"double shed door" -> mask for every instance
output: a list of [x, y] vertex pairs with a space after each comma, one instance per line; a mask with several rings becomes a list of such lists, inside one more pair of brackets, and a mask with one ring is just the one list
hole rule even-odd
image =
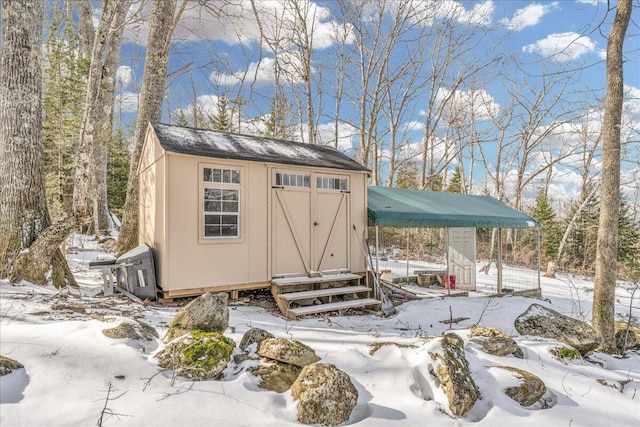
[[271, 215], [272, 243], [272, 277], [290, 277], [308, 275], [314, 272], [341, 272], [350, 270], [349, 245], [350, 204], [349, 203], [349, 175], [312, 173], [306, 171], [284, 170], [274, 170], [272, 174]]

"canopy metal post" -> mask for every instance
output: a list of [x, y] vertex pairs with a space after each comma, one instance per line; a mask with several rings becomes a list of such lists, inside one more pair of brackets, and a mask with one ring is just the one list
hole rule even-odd
[[407, 283], [408, 285], [409, 271], [409, 242], [410, 244], [409, 238], [410, 240], [409, 233], [409, 227], [406, 228], [407, 237], [406, 256], [406, 271]]
[[[378, 275], [380, 274], [379, 261], [380, 257], [379, 252], [379, 227], [377, 224], [375, 227], [375, 233], [376, 257], [376, 261], [375, 266], [376, 270], [375, 274]], [[378, 298], [381, 296], [378, 293], [378, 289], [376, 289], [375, 293], [375, 297]], [[379, 282], [379, 276], [375, 276], [378, 277], [378, 284]]]
[[541, 250], [541, 229], [539, 226], [537, 229], [537, 243], [536, 241], [537, 249], [537, 278], [538, 290], [542, 289], [541, 288], [541, 277], [540, 272]]
[[446, 275], [443, 281], [443, 285], [447, 287], [447, 292], [450, 296], [451, 290], [451, 285], [450, 274], [449, 267], [450, 269], [449, 260], [450, 255], [449, 238], [449, 227], [445, 227], [445, 251], [446, 271]]
[[501, 228], [497, 228], [497, 259], [496, 263], [497, 273], [497, 292], [502, 294], [502, 281], [503, 277], [502, 264], [502, 235]]

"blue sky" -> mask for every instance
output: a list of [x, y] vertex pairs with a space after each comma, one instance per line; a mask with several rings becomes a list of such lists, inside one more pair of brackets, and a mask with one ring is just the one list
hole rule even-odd
[[[475, 31], [478, 44], [465, 55], [466, 61], [460, 68], [500, 55], [502, 59], [476, 79], [468, 79], [455, 92], [455, 99], [473, 109], [477, 118], [476, 130], [483, 132], [492, 128], [486, 117], [493, 111], [507, 108], [510, 100], [507, 86], [528, 88], [530, 99], [541, 89], [543, 75], [545, 83], [557, 78], [549, 93], [563, 89], [562, 101], [570, 106], [587, 100], [593, 94], [604, 97], [606, 37], [616, 11], [607, 11], [607, 2], [592, 0], [539, 2], [490, 0], [469, 2], [421, 0], [416, 2], [416, 7], [455, 11], [456, 31]], [[195, 106], [206, 112], [214, 113], [218, 97], [224, 95], [231, 99], [240, 94], [246, 101], [240, 121], [240, 131], [260, 131], [257, 119], [268, 113], [273, 96], [274, 53], [262, 44], [249, 0], [238, 0], [225, 10], [230, 15], [223, 19], [215, 18], [191, 1], [176, 31], [171, 55], [169, 85], [165, 98], [163, 121], [170, 122], [180, 109], [188, 112]], [[314, 28], [312, 66], [314, 99], [319, 128], [323, 141], [328, 142], [332, 137], [335, 94], [335, 66], [336, 44], [330, 36], [347, 21], [340, 17], [337, 5], [332, 1], [300, 2], [316, 17], [307, 21]], [[640, 31], [632, 21], [625, 42], [625, 84], [628, 94], [627, 109], [628, 137], [635, 141], [627, 155], [622, 178], [632, 183], [628, 195], [638, 198], [638, 123], [640, 119]], [[119, 96], [123, 125], [135, 117], [137, 94], [140, 86], [147, 29], [144, 23], [129, 26], [122, 56]], [[575, 147], [564, 131], [564, 136], [549, 144], [549, 156], [566, 156], [566, 161], [555, 166], [552, 189], [562, 201], [574, 198], [579, 194], [580, 175], [572, 161], [578, 161], [577, 153], [568, 153], [566, 146]], [[402, 138], [413, 155], [424, 135], [425, 110], [431, 95], [425, 91], [418, 93], [416, 88], [415, 97], [402, 120]], [[557, 125], [560, 130], [586, 123], [596, 133], [602, 103], [596, 99], [582, 115], [568, 120], [567, 107], [539, 123], [538, 130]], [[352, 102], [343, 101], [340, 117], [340, 147], [350, 153], [357, 151], [357, 112]], [[276, 35], [277, 29], [268, 29], [268, 16], [283, 16], [281, 0], [258, 2], [264, 30]], [[300, 82], [292, 71], [286, 93], [290, 97], [300, 93]], [[441, 99], [454, 91], [445, 83], [453, 78], [449, 75], [432, 99]], [[478, 187], [487, 186], [488, 177], [477, 168], [472, 173]], [[391, 68], [400, 67], [407, 54], [406, 48], [392, 58]], [[304, 118], [297, 121], [301, 130], [292, 138], [304, 138]], [[296, 60], [283, 51], [278, 58], [288, 59], [294, 68]], [[477, 154], [464, 150], [465, 165]], [[450, 158], [445, 169], [450, 170], [458, 164], [458, 160]], [[445, 140], [447, 131], [440, 127], [437, 136]], [[518, 69], [513, 68], [515, 55], [523, 66]], [[560, 80], [570, 74], [571, 78], [564, 87]], [[479, 94], [483, 103], [470, 102]], [[566, 120], [562, 127], [553, 121]], [[237, 83], [240, 76], [244, 76], [244, 84]], [[541, 163], [546, 154], [538, 152]], [[350, 96], [358, 89], [350, 86]], [[380, 155], [389, 156], [383, 147]], [[346, 45], [353, 50], [355, 41]], [[597, 160], [592, 167], [597, 174]]]

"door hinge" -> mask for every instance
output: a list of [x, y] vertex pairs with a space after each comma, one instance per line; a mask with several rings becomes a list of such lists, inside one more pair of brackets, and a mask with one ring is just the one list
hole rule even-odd
[[283, 189], [286, 187], [282, 186], [272, 186], [272, 189]]
[[342, 190], [340, 191], [341, 193], [350, 194], [350, 191], [346, 190]]

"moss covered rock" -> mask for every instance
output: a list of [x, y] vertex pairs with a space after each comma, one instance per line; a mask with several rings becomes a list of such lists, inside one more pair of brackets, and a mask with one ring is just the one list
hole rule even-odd
[[160, 366], [166, 369], [176, 370], [176, 374], [196, 381], [201, 380], [217, 379], [229, 361], [235, 345], [233, 341], [217, 332], [206, 332], [198, 330], [194, 330], [172, 342], [156, 356], [160, 361]]
[[21, 363], [14, 360], [10, 358], [0, 355], [0, 376], [3, 376], [9, 374], [15, 370], [20, 369], [25, 367]]
[[261, 379], [259, 387], [263, 389], [280, 393], [284, 392], [290, 389], [292, 385], [296, 380], [303, 369], [294, 365], [277, 362], [272, 362], [270, 363], [266, 363], [250, 370], [251, 373]]
[[522, 351], [514, 340], [501, 330], [493, 328], [475, 326], [470, 329], [470, 340], [480, 345], [481, 345], [483, 351], [489, 354], [500, 356], [514, 355], [515, 357], [522, 358], [524, 356]]
[[334, 426], [346, 422], [357, 402], [358, 396], [357, 390], [346, 373], [340, 370], [333, 365], [321, 363], [313, 363], [304, 368], [291, 388], [293, 398], [298, 401], [297, 417], [299, 422], [307, 424], [316, 424]]
[[509, 387], [505, 389], [505, 393], [512, 399], [519, 403], [523, 407], [531, 406], [537, 402], [543, 397], [547, 390], [546, 386], [540, 378], [526, 371], [514, 367], [504, 366], [499, 366], [497, 368], [509, 371], [519, 382], [518, 386]]
[[569, 317], [538, 304], [532, 304], [528, 309], [515, 320], [514, 325], [517, 331], [522, 335], [529, 335], [555, 339], [571, 346], [578, 350], [583, 356], [596, 349], [602, 340], [600, 334], [591, 327], [591, 325]]
[[480, 392], [471, 375], [464, 352], [464, 342], [461, 337], [453, 333], [447, 333], [441, 339], [442, 353], [434, 352], [429, 352], [429, 355], [434, 363], [432, 371], [437, 377], [440, 386], [446, 395], [451, 413], [458, 416], [463, 416], [468, 413], [480, 397]]
[[271, 338], [263, 340], [258, 351], [259, 355], [270, 359], [300, 367], [304, 367], [321, 359], [316, 355], [314, 350], [298, 341], [291, 341], [281, 338]]
[[630, 329], [619, 329], [615, 334], [616, 347], [620, 352], [624, 352], [627, 349], [635, 347], [637, 343], [637, 338], [634, 331]]

